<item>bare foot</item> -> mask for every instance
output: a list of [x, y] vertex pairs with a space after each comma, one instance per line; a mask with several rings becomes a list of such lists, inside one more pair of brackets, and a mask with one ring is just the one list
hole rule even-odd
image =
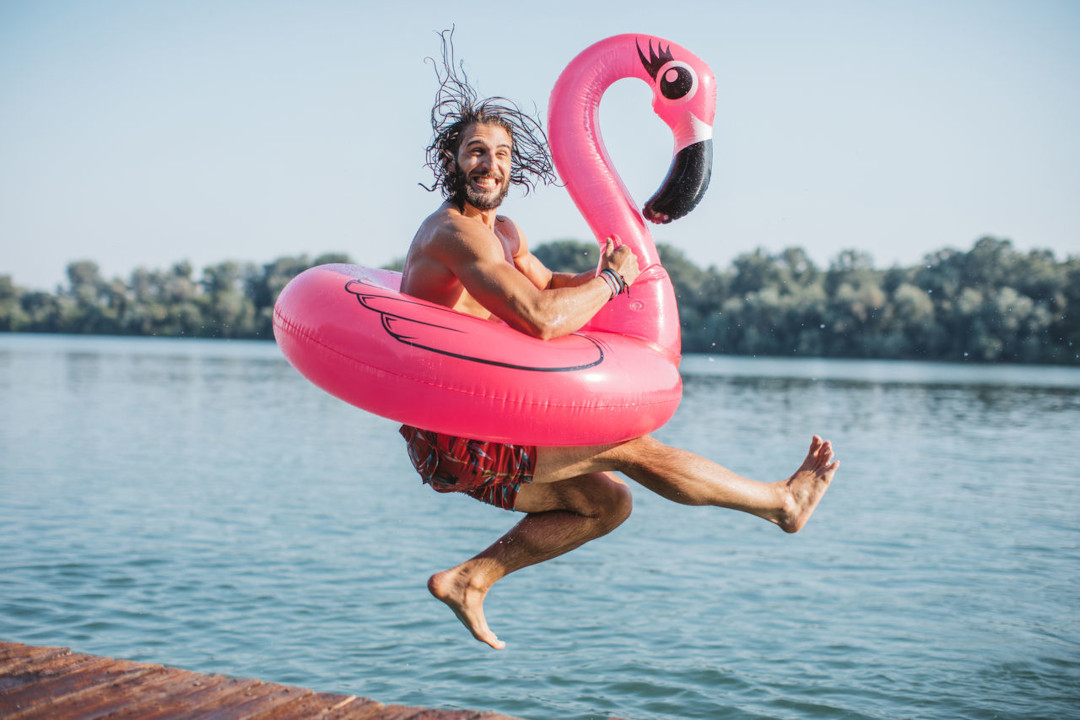
[[462, 565], [433, 575], [428, 582], [428, 588], [432, 595], [450, 607], [458, 618], [469, 630], [476, 639], [487, 644], [496, 649], [502, 649], [506, 646], [488, 627], [483, 610], [483, 603], [488, 587], [474, 587]]
[[802, 465], [790, 478], [779, 485], [785, 496], [783, 513], [777, 523], [785, 532], [792, 533], [798, 532], [808, 521], [827, 489], [839, 465], [834, 458], [831, 443], [815, 435], [812, 440], [808, 454]]

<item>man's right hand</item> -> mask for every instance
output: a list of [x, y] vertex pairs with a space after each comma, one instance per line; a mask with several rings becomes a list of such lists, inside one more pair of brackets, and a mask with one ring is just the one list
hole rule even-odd
[[612, 235], [606, 239], [599, 266], [599, 270], [610, 269], [619, 274], [628, 286], [632, 284], [640, 274], [637, 258], [629, 246], [621, 245], [615, 246], [618, 236]]

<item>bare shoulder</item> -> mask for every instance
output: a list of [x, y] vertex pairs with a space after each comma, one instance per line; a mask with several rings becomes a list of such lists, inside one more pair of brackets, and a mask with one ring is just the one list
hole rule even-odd
[[446, 210], [441, 209], [428, 218], [424, 227], [428, 252], [444, 255], [459, 259], [500, 258], [504, 255], [504, 243], [497, 224], [495, 233], [483, 223], [462, 214], [453, 207]]
[[513, 220], [506, 216], [498, 215], [496, 221], [496, 232], [502, 240], [511, 257], [515, 258], [519, 258], [529, 253], [528, 244], [524, 233], [519, 226]]
[[476, 260], [476, 250], [469, 250], [470, 246], [479, 247], [474, 240], [470, 242], [469, 238], [471, 230], [463, 217], [452, 206], [444, 205], [424, 219], [412, 241], [403, 266], [401, 289], [405, 293], [451, 307], [457, 307], [461, 300], [462, 290], [458, 275], [461, 267]]
[[507, 216], [502, 215], [498, 215], [496, 219], [496, 229], [506, 237], [524, 241], [524, 234], [519, 225]]

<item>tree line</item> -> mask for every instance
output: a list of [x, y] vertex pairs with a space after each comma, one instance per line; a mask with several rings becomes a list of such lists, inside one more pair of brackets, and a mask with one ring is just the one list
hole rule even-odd
[[[1009, 240], [983, 236], [967, 251], [947, 249], [928, 254], [916, 266], [876, 269], [869, 254], [853, 250], [843, 251], [824, 268], [819, 267], [797, 246], [774, 254], [761, 249], [739, 255], [727, 269], [699, 269], [677, 248], [661, 245], [658, 249], [678, 295], [684, 351], [744, 355], [1080, 364], [1080, 255], [1059, 262], [1049, 250], [1017, 251]], [[553, 245], [552, 266], [578, 251], [575, 242]], [[579, 268], [595, 263], [594, 254]]]
[[[773, 254], [761, 248], [738, 256], [727, 268], [700, 268], [669, 244], [658, 249], [678, 295], [684, 352], [803, 357], [918, 359], [958, 361], [1080, 364], [1080, 255], [1058, 261], [1050, 250], [1017, 251], [1009, 240], [984, 236], [967, 251], [945, 249], [929, 254], [916, 266], [876, 269], [869, 254], [847, 249], [821, 268], [796, 246]], [[66, 282], [53, 293], [21, 289], [10, 276], [0, 274], [0, 331], [272, 339], [272, 308], [278, 293], [292, 277], [312, 265], [350, 261], [345, 254], [334, 255], [284, 257], [266, 264], [229, 261], [206, 267], [197, 279], [190, 263], [180, 261], [167, 270], [136, 269], [127, 280], [103, 278], [97, 263], [86, 260], [69, 263]], [[534, 253], [549, 267], [574, 273], [596, 267], [596, 244], [563, 239], [538, 246]]]

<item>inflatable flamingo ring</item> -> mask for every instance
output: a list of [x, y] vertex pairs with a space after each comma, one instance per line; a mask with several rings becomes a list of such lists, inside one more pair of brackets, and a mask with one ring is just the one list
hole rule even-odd
[[622, 440], [646, 434], [665, 424], [681, 399], [679, 322], [675, 296], [644, 220], [612, 166], [599, 135], [598, 111], [602, 94], [614, 82], [627, 76], [642, 79], [653, 88], [653, 109], [673, 131], [675, 142], [674, 160], [664, 184], [643, 209], [652, 222], [668, 222], [693, 210], [707, 187], [711, 169], [711, 139], [716, 97], [714, 75], [700, 59], [677, 45], [646, 35], [621, 35], [596, 43], [576, 57], [561, 75], [550, 98], [548, 135], [556, 168], [599, 243], [614, 234], [633, 250], [643, 270], [628, 294], [619, 295], [578, 332], [544, 342], [499, 323], [477, 318], [399, 293], [400, 274], [344, 264], [314, 267], [295, 277], [280, 294], [274, 310], [274, 335], [285, 356], [297, 370], [322, 389], [365, 410], [414, 426], [465, 437], [546, 446], [585, 445]]

